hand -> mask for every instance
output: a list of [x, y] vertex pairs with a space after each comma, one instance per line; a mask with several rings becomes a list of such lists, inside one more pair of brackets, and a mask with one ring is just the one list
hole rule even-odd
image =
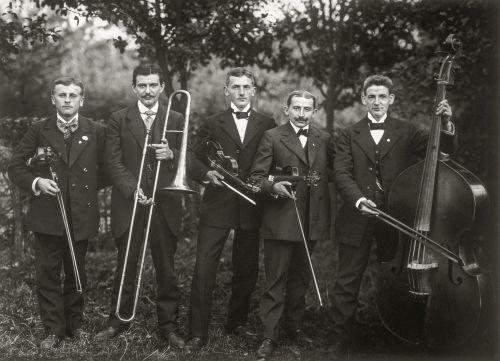
[[144, 206], [150, 205], [153, 203], [153, 199], [148, 197], [144, 195], [142, 188], [141, 187], [137, 193], [137, 202], [142, 205], [146, 205]]
[[223, 184], [219, 181], [225, 178], [224, 177], [224, 176], [220, 174], [217, 170], [209, 170], [206, 174], [206, 178], [207, 178], [211, 185], [219, 187], [223, 186]]
[[288, 181], [279, 181], [281, 182], [274, 183], [272, 187], [272, 191], [280, 197], [285, 198], [289, 198], [294, 199], [295, 197], [291, 194], [289, 190], [292, 185], [292, 183]]
[[55, 196], [60, 190], [56, 182], [50, 179], [43, 178], [39, 178], [36, 184], [36, 185], [40, 191], [44, 194], [49, 194], [47, 195]]
[[158, 144], [150, 144], [149, 146], [155, 149], [156, 160], [159, 161], [173, 159], [174, 155], [171, 149], [169, 148], [168, 143], [166, 140], [162, 140], [162, 143]]
[[372, 210], [368, 208], [365, 204], [366, 204], [372, 207], [376, 208], [377, 206], [374, 202], [368, 199], [364, 199], [359, 203], [358, 208], [362, 214], [370, 216], [373, 216], [378, 215], [378, 212]]
[[443, 117], [443, 122], [446, 123], [449, 121], [452, 115], [452, 111], [451, 107], [446, 99], [443, 99], [438, 105], [438, 106], [436, 110], [436, 115], [442, 115]]
[[27, 166], [30, 167], [35, 168], [41, 165], [42, 165], [46, 164], [47, 160], [47, 158], [45, 154], [39, 154], [39, 155], [29, 158], [27, 162]]

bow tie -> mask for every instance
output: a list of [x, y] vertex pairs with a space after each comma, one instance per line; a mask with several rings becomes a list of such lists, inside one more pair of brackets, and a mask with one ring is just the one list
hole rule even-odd
[[64, 139], [68, 139], [71, 135], [71, 133], [77, 130], [78, 126], [78, 119], [76, 118], [74, 119], [70, 122], [66, 123], [61, 120], [58, 117], [57, 122], [57, 126], [59, 130], [63, 133]]
[[148, 119], [149, 117], [154, 118], [156, 114], [157, 113], [151, 110], [148, 110], [142, 113], [143, 114], [147, 115]]
[[384, 130], [385, 128], [385, 122], [378, 123], [370, 122], [369, 122], [369, 126], [370, 130]]
[[305, 129], [302, 128], [298, 130], [296, 134], [297, 136], [298, 137], [302, 135], [306, 137], [308, 137], [308, 131], [309, 130]]
[[235, 114], [237, 119], [245, 119], [249, 117], [250, 110], [246, 112], [243, 112], [232, 110], [232, 113]]

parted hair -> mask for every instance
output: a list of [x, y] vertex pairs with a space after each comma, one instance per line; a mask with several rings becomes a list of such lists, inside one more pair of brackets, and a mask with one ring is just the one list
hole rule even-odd
[[73, 84], [81, 88], [81, 96], [84, 96], [84, 87], [83, 82], [72, 77], [67, 76], [63, 76], [56, 79], [52, 82], [51, 93], [53, 96], [55, 87], [59, 84], [67, 86]]
[[383, 86], [387, 88], [389, 91], [389, 93], [392, 93], [393, 87], [394, 86], [392, 80], [388, 77], [380, 74], [376, 74], [374, 75], [368, 76], [365, 80], [363, 84], [363, 93], [365, 96], [366, 92], [367, 88], [368, 88], [373, 85]]
[[308, 99], [313, 99], [313, 106], [316, 110], [316, 97], [311, 93], [305, 90], [293, 90], [288, 96], [286, 104], [287, 104], [287, 107], [289, 107], [291, 103], [292, 98], [295, 97], [302, 97]]
[[158, 74], [159, 78], [160, 84], [164, 84], [164, 78], [163, 73], [160, 67], [156, 65], [152, 64], [142, 64], [138, 66], [133, 70], [133, 76], [132, 83], [134, 87], [136, 84], [137, 76], [139, 75], [146, 76], [154, 74]]
[[253, 73], [249, 70], [245, 68], [241, 67], [237, 67], [232, 69], [226, 74], [225, 85], [229, 85], [229, 80], [231, 76], [238, 77], [245, 76], [252, 80], [252, 85], [255, 86], [256, 84], [255, 77]]

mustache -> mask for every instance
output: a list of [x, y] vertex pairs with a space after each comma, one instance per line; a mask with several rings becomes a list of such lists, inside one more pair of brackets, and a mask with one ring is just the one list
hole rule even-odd
[[306, 118], [304, 117], [298, 116], [300, 117], [296, 117], [295, 120], [298, 121], [302, 121], [300, 122], [305, 121], [306, 121]]

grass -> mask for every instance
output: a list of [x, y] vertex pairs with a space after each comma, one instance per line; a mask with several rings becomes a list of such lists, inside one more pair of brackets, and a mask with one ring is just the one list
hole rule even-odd
[[[88, 280], [85, 309], [84, 337], [76, 343], [66, 339], [56, 351], [40, 354], [39, 346], [44, 331], [40, 321], [35, 289], [35, 281], [32, 254], [16, 261], [5, 246], [0, 251], [0, 360], [36, 360], [45, 359], [68, 360], [236, 360], [255, 360], [255, 352], [258, 342], [252, 342], [226, 335], [223, 330], [229, 296], [231, 276], [231, 244], [229, 241], [221, 259], [214, 296], [213, 314], [208, 344], [198, 354], [188, 355], [169, 349], [157, 336], [153, 272], [150, 258], [148, 258], [136, 319], [129, 331], [110, 341], [99, 343], [93, 341], [94, 335], [104, 327], [108, 311], [109, 298], [115, 261], [115, 252], [111, 250], [101, 250], [88, 253], [86, 265]], [[378, 319], [374, 303], [374, 262], [372, 258], [364, 279], [356, 318], [355, 339], [350, 360], [494, 360], [497, 356], [492, 336], [483, 334], [474, 341], [458, 350], [447, 350], [438, 352], [406, 347], [386, 332]], [[317, 342], [313, 350], [301, 350], [287, 339], [283, 340], [273, 358], [277, 361], [292, 360], [329, 360], [330, 356], [325, 351], [331, 322], [326, 308], [320, 309], [312, 286], [307, 296], [307, 308], [304, 328]], [[185, 238], [180, 241], [176, 257], [179, 286], [182, 292], [179, 309], [181, 333], [187, 334], [186, 328], [188, 317], [189, 293], [195, 254], [195, 240]], [[313, 258], [324, 304], [329, 306], [335, 274], [336, 260], [334, 242], [327, 241], [317, 245]], [[264, 280], [261, 262], [258, 288], [252, 299], [250, 319], [251, 324], [259, 328], [258, 303]]]

